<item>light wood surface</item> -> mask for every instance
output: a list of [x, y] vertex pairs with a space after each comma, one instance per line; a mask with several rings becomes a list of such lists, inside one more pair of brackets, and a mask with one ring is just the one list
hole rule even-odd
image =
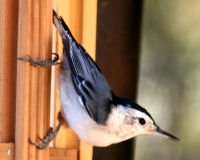
[[[17, 89], [16, 94], [17, 92], [16, 103], [16, 121], [15, 140], [16, 144], [15, 145], [15, 159], [18, 160], [27, 160], [28, 158], [28, 139], [29, 123], [30, 91], [30, 65], [31, 64], [18, 62], [17, 67]], [[31, 9], [32, 3], [31, 5], [31, 0], [20, 0], [19, 6], [19, 10], [18, 31], [18, 43], [17, 56], [20, 57], [26, 56], [27, 54], [32, 55], [30, 54], [31, 48], [31, 23], [32, 25], [31, 16]]]
[[[51, 68], [39, 68], [38, 81], [38, 88], [39, 86], [38, 95], [38, 103], [37, 108], [38, 106], [37, 113], [37, 136], [42, 137], [46, 136], [48, 129], [49, 131], [50, 101], [50, 84], [51, 80], [50, 71]], [[41, 59], [51, 59], [51, 55], [52, 51], [51, 46], [52, 48], [52, 1], [50, 0], [40, 0], [39, 3], [39, 29], [40, 27], [39, 36], [39, 41], [40, 45], [39, 48], [40, 52], [39, 57]], [[36, 155], [36, 160], [43, 160], [49, 159], [49, 149], [48, 147], [45, 151], [39, 150], [37, 150]]]
[[3, 160], [14, 160], [14, 153], [15, 155], [14, 148], [14, 143], [0, 143], [0, 159]]
[[7, 0], [1, 0], [0, 3], [0, 58], [0, 142], [7, 142], [14, 141], [15, 129], [15, 119], [16, 87], [16, 62], [17, 52], [16, 54], [17, 46], [17, 24], [16, 26], [18, 19], [18, 3], [17, 1]]
[[78, 150], [76, 149], [62, 149], [54, 148], [50, 148], [50, 160], [77, 160], [78, 158]]
[[[34, 143], [37, 139], [37, 122], [37, 117], [38, 99], [38, 94], [37, 94], [39, 90], [38, 84], [38, 80], [39, 74], [38, 76], [39, 70], [39, 69], [35, 67], [30, 67], [30, 93], [31, 97], [30, 102], [30, 107], [29, 114], [30, 112], [29, 119], [29, 130], [32, 132], [29, 132], [29, 137]], [[35, 34], [32, 34], [32, 48], [31, 53], [32, 57], [38, 58], [40, 53], [39, 48], [40, 43], [39, 40], [39, 32], [40, 28], [39, 23], [39, 16], [40, 18], [39, 11], [39, 0], [35, 0], [35, 3], [33, 3], [32, 22], [32, 32]], [[36, 160], [36, 147], [30, 144], [28, 145], [29, 149], [28, 156], [29, 160]]]
[[[32, 160], [44, 160], [49, 159], [49, 149], [42, 151], [35, 148], [35, 147], [28, 143], [28, 137], [33, 141], [37, 141], [36, 136], [44, 137], [46, 135], [49, 128], [49, 114], [50, 92], [50, 68], [36, 68], [28, 63], [18, 61], [17, 68], [17, 98], [16, 109], [17, 107], [16, 116], [16, 129], [15, 160], [27, 160], [28, 158]], [[52, 11], [51, 0], [46, 0], [42, 1], [36, 0], [33, 4], [31, 0], [19, 0], [19, 10], [18, 33], [18, 57], [23, 57], [28, 55], [34, 58], [49, 59], [51, 58], [51, 40], [52, 34], [51, 30], [52, 26]]]

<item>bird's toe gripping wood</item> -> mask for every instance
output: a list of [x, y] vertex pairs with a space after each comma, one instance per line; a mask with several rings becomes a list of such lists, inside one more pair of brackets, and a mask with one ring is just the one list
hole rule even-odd
[[32, 142], [29, 138], [29, 142], [33, 145], [37, 147], [37, 148], [42, 150], [46, 149], [49, 143], [53, 140], [54, 140], [60, 128], [62, 123], [59, 123], [54, 132], [52, 127], [50, 127], [47, 135], [47, 137], [46, 135], [43, 139], [39, 137], [37, 138], [42, 142]]
[[33, 65], [37, 67], [51, 67], [53, 65], [58, 65], [63, 63], [61, 62], [57, 62], [59, 59], [59, 55], [56, 53], [51, 53], [55, 55], [55, 57], [51, 60], [49, 60], [35, 59], [29, 56], [16, 58], [19, 60], [26, 61], [26, 62], [30, 62], [32, 66]]

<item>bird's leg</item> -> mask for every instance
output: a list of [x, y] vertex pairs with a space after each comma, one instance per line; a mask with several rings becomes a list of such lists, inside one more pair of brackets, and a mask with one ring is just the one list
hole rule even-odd
[[43, 139], [39, 137], [38, 138], [41, 142], [42, 143], [38, 142], [32, 142], [29, 138], [29, 142], [33, 145], [37, 147], [37, 148], [42, 150], [46, 149], [49, 143], [53, 140], [54, 140], [61, 126], [62, 122], [59, 122], [58, 126], [56, 128], [54, 132], [52, 127], [50, 127], [47, 135], [47, 137], [46, 135]]
[[59, 59], [59, 55], [56, 53], [51, 53], [55, 55], [55, 57], [51, 60], [49, 60], [35, 59], [29, 56], [16, 58], [19, 60], [20, 60], [24, 61], [29, 62], [33, 65], [37, 67], [51, 67], [53, 65], [58, 65], [63, 63], [61, 62], [57, 62]]
[[58, 113], [58, 114], [57, 118], [59, 122], [63, 124], [64, 125], [62, 126], [69, 127], [69, 125], [67, 121], [64, 117], [61, 111]]

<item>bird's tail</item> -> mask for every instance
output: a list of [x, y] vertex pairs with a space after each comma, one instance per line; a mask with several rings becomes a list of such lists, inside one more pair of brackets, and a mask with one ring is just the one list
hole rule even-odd
[[69, 38], [74, 40], [74, 39], [68, 27], [62, 18], [63, 17], [58, 16], [57, 12], [54, 10], [53, 11], [53, 22], [55, 26], [60, 34], [62, 38], [67, 39]]

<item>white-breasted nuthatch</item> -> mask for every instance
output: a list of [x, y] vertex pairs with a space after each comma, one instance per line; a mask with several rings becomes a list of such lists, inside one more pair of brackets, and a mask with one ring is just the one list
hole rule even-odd
[[53, 13], [53, 21], [62, 38], [64, 49], [64, 53], [66, 56], [64, 66], [66, 70], [61, 77], [60, 86], [59, 88], [61, 97], [63, 114], [73, 129], [80, 138], [91, 145], [98, 146], [107, 146], [111, 144], [120, 142], [140, 134], [150, 134], [163, 135], [177, 140], [178, 138], [160, 129], [147, 111], [136, 103], [128, 99], [118, 97], [113, 92], [96, 63], [91, 58], [83, 48], [73, 37], [69, 29], [62, 18], [58, 16], [54, 10]]
[[[136, 103], [128, 99], [119, 97], [115, 95], [106, 80], [100, 69], [81, 45], [77, 43], [63, 19], [53, 10], [53, 22], [60, 34], [63, 42], [64, 50], [64, 58], [62, 63], [64, 70], [60, 78], [59, 87], [62, 105], [62, 114], [72, 128], [79, 137], [79, 138], [91, 145], [103, 147], [126, 140], [141, 134], [146, 134], [161, 135], [178, 141], [178, 138], [159, 128], [151, 116], [146, 110]], [[33, 59], [29, 59], [18, 58], [29, 62], [36, 63]], [[36, 141], [35, 145], [42, 149], [40, 145]]]

